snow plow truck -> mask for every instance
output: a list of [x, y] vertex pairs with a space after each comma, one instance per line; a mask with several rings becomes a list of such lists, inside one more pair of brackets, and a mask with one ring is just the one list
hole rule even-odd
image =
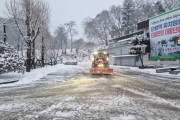
[[110, 74], [113, 74], [113, 69], [109, 68], [109, 54], [106, 52], [94, 52], [92, 56], [92, 68], [90, 70], [90, 74], [94, 75], [97, 74], [108, 74], [106, 75]]

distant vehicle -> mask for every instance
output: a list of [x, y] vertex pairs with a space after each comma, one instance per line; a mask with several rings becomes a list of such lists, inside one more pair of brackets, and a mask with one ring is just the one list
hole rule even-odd
[[68, 65], [78, 65], [78, 64], [77, 60], [65, 60], [63, 63], [63, 64]]
[[113, 69], [109, 68], [109, 54], [106, 52], [95, 52], [92, 57], [92, 69], [91, 67], [90, 72], [92, 75], [97, 74], [111, 74], [113, 73]]

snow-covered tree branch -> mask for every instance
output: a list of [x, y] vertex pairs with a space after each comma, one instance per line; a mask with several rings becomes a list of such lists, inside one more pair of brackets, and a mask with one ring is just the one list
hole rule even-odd
[[130, 54], [137, 55], [138, 55], [140, 60], [141, 60], [142, 67], [144, 67], [143, 60], [143, 54], [146, 54], [146, 48], [149, 44], [149, 41], [146, 36], [142, 35], [137, 35], [131, 38], [133, 47], [130, 49]]
[[31, 68], [30, 61], [35, 59], [35, 55], [34, 49], [35, 51], [34, 45], [35, 47], [35, 41], [41, 30], [48, 26], [49, 18], [49, 7], [47, 3], [41, 0], [11, 0], [6, 3], [6, 7], [8, 12], [8, 16], [13, 19], [18, 29], [21, 34], [22, 38], [26, 41], [27, 47], [27, 58], [26, 71], [29, 72]]

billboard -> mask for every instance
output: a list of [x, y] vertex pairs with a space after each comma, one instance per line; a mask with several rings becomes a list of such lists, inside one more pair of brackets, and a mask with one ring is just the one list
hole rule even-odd
[[149, 19], [149, 28], [150, 36], [151, 54], [151, 59], [154, 60], [175, 60], [180, 59], [180, 8], [178, 8], [162, 14], [156, 16]]

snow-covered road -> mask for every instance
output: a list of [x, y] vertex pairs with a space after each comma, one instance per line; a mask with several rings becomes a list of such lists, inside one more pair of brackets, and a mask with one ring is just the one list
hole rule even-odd
[[24, 82], [20, 81], [19, 83], [8, 86], [0, 86], [0, 117], [3, 120], [15, 119], [30, 120], [44, 120], [48, 119], [58, 120], [62, 120], [66, 119], [71, 120], [91, 120], [95, 119], [102, 120], [135, 120], [133, 119], [142, 120], [157, 119], [180, 120], [180, 79], [176, 78], [173, 79], [156, 76], [151, 75], [147, 73], [142, 73], [138, 71], [131, 70], [128, 68], [120, 67], [116, 66], [112, 66], [115, 72], [112, 76], [103, 75], [99, 76], [97, 75], [93, 76], [87, 73], [90, 67], [90, 63], [81, 63], [77, 66], [67, 66], [61, 65], [55, 66], [56, 68], [49, 73], [47, 68], [45, 76], [39, 76], [34, 80], [30, 82]]

